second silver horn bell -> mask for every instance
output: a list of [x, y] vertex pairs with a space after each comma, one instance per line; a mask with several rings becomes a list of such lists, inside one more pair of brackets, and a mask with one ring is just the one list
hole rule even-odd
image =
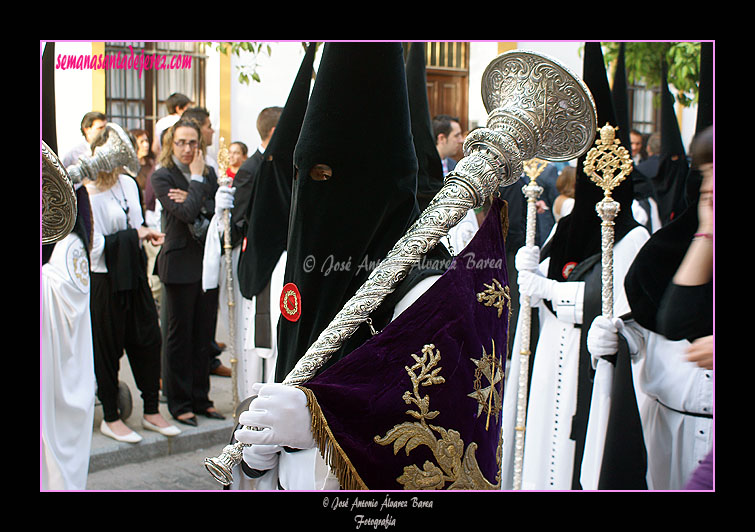
[[92, 155], [81, 156], [76, 164], [68, 167], [67, 171], [74, 183], [78, 183], [87, 178], [92, 181], [96, 181], [100, 172], [110, 172], [119, 167], [123, 167], [129, 174], [136, 176], [139, 170], [138, 158], [132, 142], [127, 133], [117, 124], [108, 121], [105, 127], [109, 133], [106, 143], [97, 147]]

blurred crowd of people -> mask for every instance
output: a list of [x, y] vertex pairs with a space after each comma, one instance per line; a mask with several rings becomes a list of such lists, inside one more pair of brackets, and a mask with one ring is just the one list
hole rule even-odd
[[[75, 231], [62, 242], [43, 247], [44, 302], [51, 320], [43, 326], [43, 352], [53, 358], [42, 374], [54, 367], [70, 367], [72, 350], [81, 364], [79, 376], [68, 375], [56, 404], [43, 409], [45, 456], [42, 483], [50, 489], [84, 489], [91, 435], [80, 415], [91, 424], [96, 395], [104, 412], [99, 432], [120, 442], [139, 443], [143, 437], [124, 422], [126, 415], [119, 377], [121, 358], [125, 352], [143, 403], [142, 428], [171, 438], [182, 431], [160, 413], [159, 405], [162, 400], [176, 423], [197, 426], [196, 414], [224, 420], [210, 398], [210, 373], [230, 378], [231, 372], [217, 359], [224, 345], [215, 342], [218, 301], [218, 289], [206, 291], [201, 288], [205, 233], [210, 218], [215, 212], [215, 193], [217, 189], [217, 163], [206, 154], [214, 133], [206, 109], [191, 106], [190, 98], [175, 93], [165, 102], [169, 114], [157, 123], [152, 133], [140, 128], [126, 132], [138, 161], [138, 170], [119, 167], [77, 184], [79, 232]], [[85, 114], [81, 124], [82, 142], [60, 159], [67, 168], [92, 155], [116, 134], [103, 113], [93, 112]], [[233, 142], [228, 173], [231, 178], [247, 157], [245, 144]], [[72, 248], [86, 261], [77, 264], [76, 277], [70, 276]], [[77, 285], [86, 297], [72, 299], [67, 290]], [[67, 334], [78, 341], [74, 350], [64, 338]], [[72, 435], [71, 420], [76, 420], [76, 439]]]

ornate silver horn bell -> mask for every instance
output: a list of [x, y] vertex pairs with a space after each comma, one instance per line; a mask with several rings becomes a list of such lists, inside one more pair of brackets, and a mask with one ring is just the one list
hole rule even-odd
[[77, 214], [77, 202], [71, 178], [56, 155], [43, 141], [42, 143], [41, 153], [42, 162], [42, 244], [52, 244], [64, 238], [73, 230]]

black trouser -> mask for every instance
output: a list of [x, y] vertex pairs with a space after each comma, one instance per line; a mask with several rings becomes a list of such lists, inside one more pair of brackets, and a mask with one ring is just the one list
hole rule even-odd
[[137, 386], [141, 392], [144, 405], [143, 414], [153, 414], [158, 412], [161, 336], [155, 304], [146, 279], [133, 291], [115, 293], [112, 289], [109, 273], [93, 273], [91, 275], [91, 312], [95, 374], [97, 383], [97, 395], [102, 404], [105, 422], [113, 422], [119, 418], [117, 403], [120, 359], [125, 350]]
[[168, 365], [166, 394], [168, 401], [168, 408], [173, 418], [188, 412], [203, 413], [214, 405], [209, 398], [210, 380], [210, 347], [215, 329], [215, 321], [217, 317], [218, 289], [203, 292], [200, 281], [195, 283], [181, 284], [163, 283], [165, 290], [165, 302], [167, 314], [165, 356]]

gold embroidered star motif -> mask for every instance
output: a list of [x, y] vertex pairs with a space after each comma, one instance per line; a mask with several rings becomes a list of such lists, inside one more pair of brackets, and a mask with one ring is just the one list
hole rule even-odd
[[[479, 418], [484, 410], [487, 414], [486, 425], [486, 431], [489, 427], [490, 415], [496, 416], [500, 412], [502, 405], [502, 389], [500, 393], [495, 384], [502, 383], [504, 374], [503, 367], [503, 361], [496, 358], [495, 351], [495, 344], [493, 340], [493, 351], [489, 356], [486, 352], [484, 346], [482, 355], [480, 359], [469, 359], [476, 365], [474, 385], [475, 391], [467, 395], [478, 401], [478, 410], [477, 417]], [[487, 380], [489, 385], [483, 388], [482, 381], [483, 375]]]
[[504, 286], [496, 279], [494, 277], [491, 284], [482, 284], [487, 288], [483, 292], [477, 293], [477, 301], [482, 303], [486, 306], [491, 306], [498, 309], [498, 317], [500, 318], [502, 314], [504, 306], [508, 300], [509, 316], [511, 313], [511, 307], [510, 303], [511, 299], [509, 286]]
[[498, 435], [498, 451], [496, 458], [498, 468], [495, 485], [488, 481], [482, 473], [476, 457], [477, 443], [471, 441], [467, 446], [458, 431], [451, 428], [446, 428], [427, 423], [439, 415], [440, 411], [430, 411], [430, 394], [422, 396], [420, 392], [421, 387], [445, 384], [445, 378], [439, 375], [441, 354], [434, 344], [426, 344], [422, 350], [422, 357], [411, 354], [416, 363], [412, 367], [404, 366], [411, 380], [412, 389], [405, 392], [402, 398], [406, 404], [414, 405], [417, 409], [405, 412], [417, 421], [405, 422], [395, 426], [383, 436], [376, 435], [373, 440], [380, 445], [388, 445], [392, 443], [394, 456], [404, 447], [407, 457], [411, 451], [420, 446], [427, 446], [433, 455], [435, 462], [422, 458], [422, 469], [418, 467], [419, 462], [405, 466], [402, 475], [395, 480], [407, 490], [444, 489], [461, 489], [465, 490], [500, 489], [501, 483], [501, 463], [502, 431]]

